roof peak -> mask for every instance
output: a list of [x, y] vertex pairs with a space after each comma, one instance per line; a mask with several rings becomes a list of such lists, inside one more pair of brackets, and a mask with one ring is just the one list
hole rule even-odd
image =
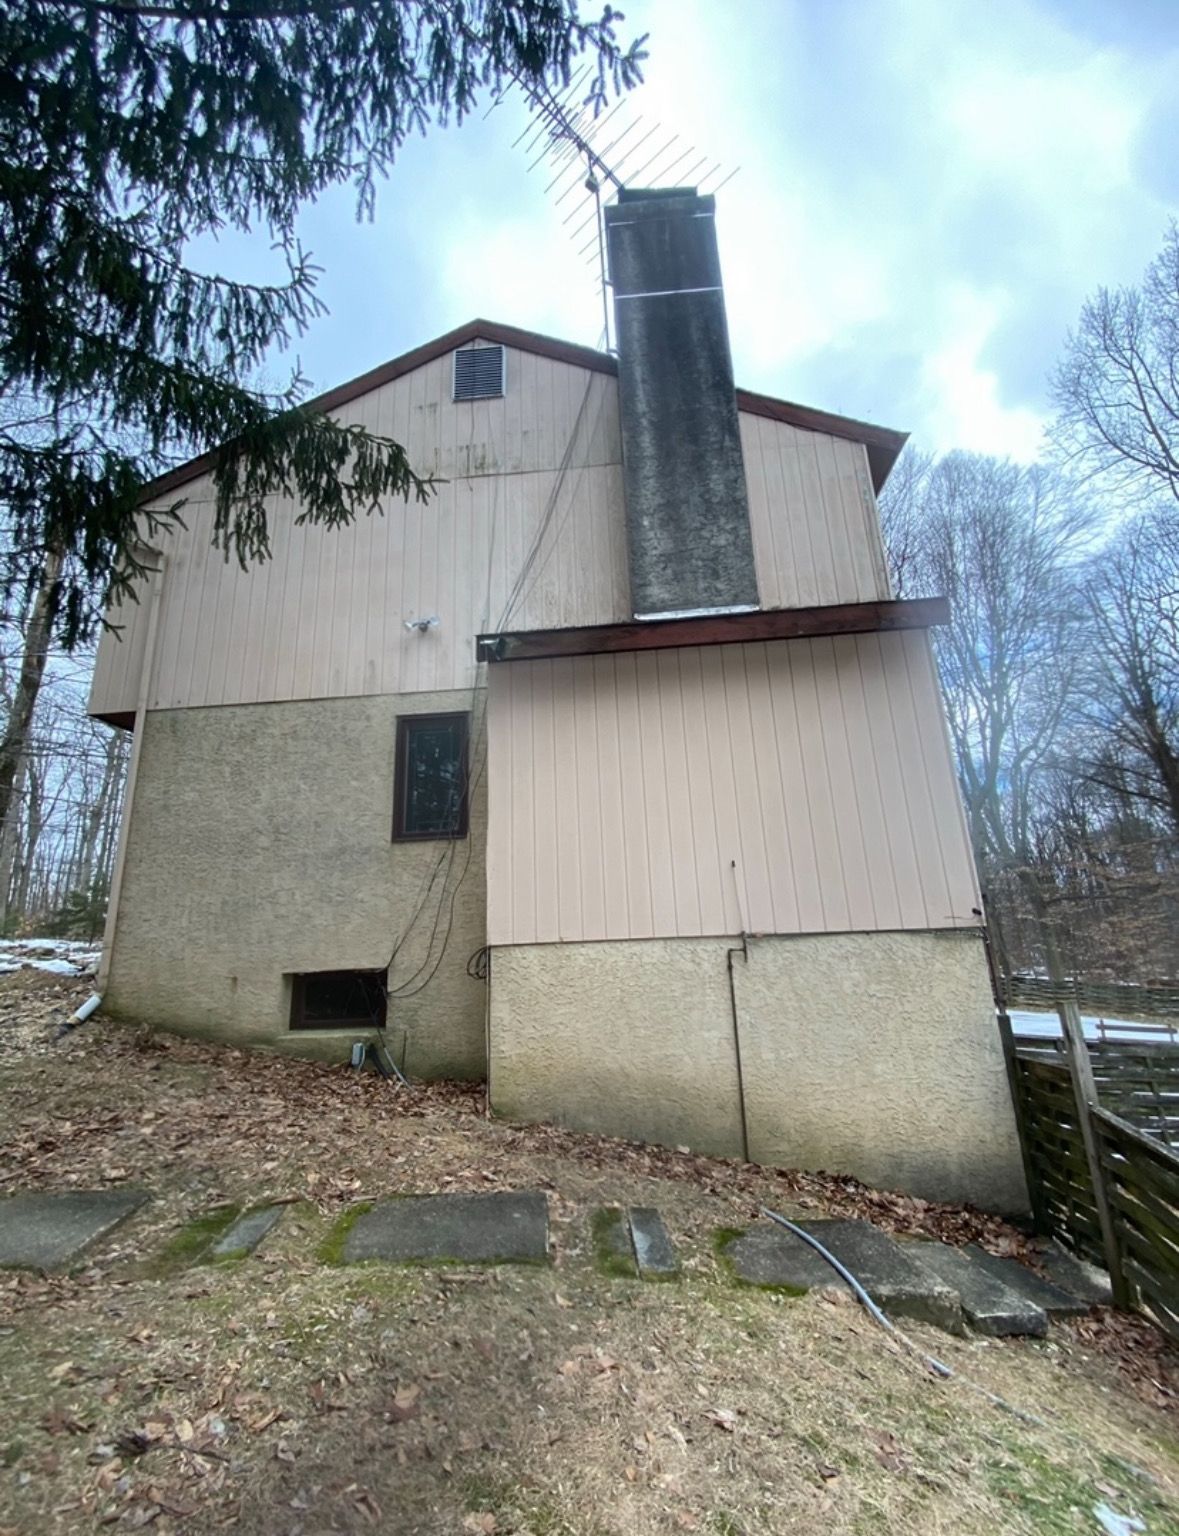
[[[331, 411], [452, 351], [479, 339], [584, 368], [617, 376], [617, 358], [594, 348], [484, 318], [476, 318], [306, 401], [304, 409]], [[868, 453], [874, 486], [879, 491], [909, 434], [738, 388], [736, 392], [739, 410], [817, 432], [861, 442]], [[214, 449], [153, 480], [143, 490], [141, 503], [166, 495], [210, 470], [217, 460]]]

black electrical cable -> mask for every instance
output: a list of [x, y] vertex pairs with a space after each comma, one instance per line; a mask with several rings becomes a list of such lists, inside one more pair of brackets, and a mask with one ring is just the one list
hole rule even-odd
[[[456, 898], [470, 867], [473, 841], [468, 835], [463, 867], [446, 900], [446, 889], [455, 856], [455, 838], [440, 856], [426, 892], [394, 948], [390, 965], [414, 928], [429, 899], [438, 868], [446, 864], [433, 926], [422, 963], [414, 973], [396, 987], [385, 989], [386, 999], [407, 999], [417, 995], [432, 981], [442, 963], [452, 934]], [[527, 580], [556, 511], [562, 489], [568, 474], [592, 389], [593, 378], [590, 374], [541, 522], [522, 567], [510, 590], [495, 629], [503, 630], [523, 594]], [[480, 758], [480, 749], [485, 747], [486, 710], [485, 706], [468, 749], [468, 771], [466, 790], [469, 802], [481, 781], [486, 762], [485, 751]], [[447, 913], [446, 930], [433, 965], [430, 960], [441, 924], [444, 907]], [[477, 662], [475, 681], [472, 688], [472, 712], [474, 716], [479, 691], [479, 666]], [[489, 617], [491, 566], [489, 553], [488, 592], [485, 623]], [[428, 967], [428, 972], [418, 985], [413, 985]]]

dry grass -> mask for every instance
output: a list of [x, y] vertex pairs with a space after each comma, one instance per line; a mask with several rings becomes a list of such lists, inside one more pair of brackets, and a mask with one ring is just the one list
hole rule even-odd
[[[868, 1193], [846, 1181], [794, 1178], [549, 1130], [521, 1130], [483, 1120], [477, 1092], [453, 1087], [407, 1099], [377, 1079], [157, 1038], [98, 1021], [51, 1051], [44, 1043], [77, 989], [16, 978], [0, 991], [0, 1188], [143, 1183], [156, 1198], [74, 1275], [0, 1277], [0, 1528], [30, 1536], [101, 1528], [313, 1536], [332, 1531], [650, 1536], [664, 1532], [1097, 1532], [1096, 1501], [1140, 1514], [1151, 1533], [1179, 1530], [1179, 1444], [1172, 1415], [1175, 1360], [1130, 1326], [1096, 1317], [1040, 1343], [961, 1340], [914, 1328], [922, 1343], [970, 1378], [1046, 1421], [1029, 1427], [969, 1390], [923, 1372], [844, 1298], [789, 1298], [733, 1287], [713, 1257], [712, 1232], [748, 1221], [755, 1204], [865, 1210], [903, 1230], [958, 1230], [1002, 1246], [1021, 1238], [986, 1219]], [[333, 1268], [316, 1256], [350, 1203], [399, 1190], [544, 1187], [554, 1216], [553, 1269]], [[623, 1202], [659, 1205], [687, 1260], [680, 1283], [650, 1286], [601, 1274], [590, 1251], [591, 1208]], [[215, 1268], [160, 1256], [190, 1221], [218, 1204], [274, 1197], [293, 1203], [256, 1258]]]

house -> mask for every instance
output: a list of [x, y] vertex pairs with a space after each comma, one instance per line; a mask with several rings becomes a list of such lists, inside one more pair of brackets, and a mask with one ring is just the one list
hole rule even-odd
[[343, 1060], [375, 1030], [410, 1076], [487, 1077], [498, 1113], [784, 1165], [834, 1170], [921, 1194], [1017, 1209], [1026, 1198], [986, 965], [977, 883], [949, 750], [928, 634], [945, 603], [892, 600], [874, 499], [905, 439], [898, 433], [733, 388], [711, 198], [646, 191], [624, 195], [606, 212], [619, 356], [477, 320], [321, 397], [319, 407], [397, 438], [441, 486], [427, 505], [394, 503], [338, 532], [298, 524], [296, 504], [275, 500], [272, 560], [245, 573], [212, 549], [209, 462], [197, 461], [151, 488], [159, 506], [186, 495], [185, 528], [164, 537], [150, 584], [100, 645], [89, 711], [136, 734], [103, 969], [108, 1010], [215, 1039]]

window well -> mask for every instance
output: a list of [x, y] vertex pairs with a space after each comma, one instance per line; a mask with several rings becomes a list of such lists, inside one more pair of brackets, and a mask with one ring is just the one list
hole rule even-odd
[[294, 974], [292, 978], [291, 1029], [361, 1029], [384, 1028], [386, 1021], [386, 973], [382, 971], [352, 971], [344, 970]]
[[398, 716], [396, 736], [393, 835], [394, 841], [457, 838], [467, 836], [468, 822], [467, 766], [468, 716], [464, 713]]
[[484, 399], [500, 397], [505, 394], [505, 349], [498, 345], [464, 348], [454, 352], [453, 397], [455, 401]]

